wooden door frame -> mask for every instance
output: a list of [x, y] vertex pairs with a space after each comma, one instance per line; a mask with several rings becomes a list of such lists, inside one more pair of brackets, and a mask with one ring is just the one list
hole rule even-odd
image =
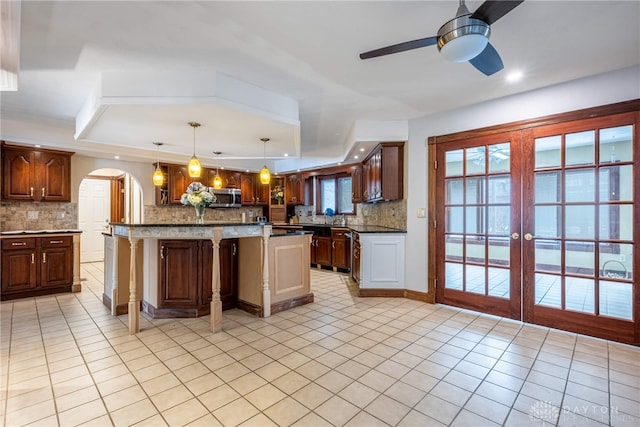
[[[438, 252], [442, 249], [442, 245], [438, 246], [435, 230], [438, 225], [436, 221], [437, 215], [437, 180], [436, 145], [450, 142], [477, 138], [482, 136], [508, 132], [516, 132], [531, 128], [617, 114], [636, 112], [636, 124], [633, 136], [640, 142], [640, 98], [617, 103], [519, 121], [477, 129], [436, 136], [428, 137], [427, 142], [428, 195], [427, 260], [427, 288], [428, 292], [427, 301], [431, 303], [436, 303], [437, 270], [436, 269]], [[640, 345], [640, 290], [637, 286], [634, 290], [634, 299], [633, 316], [636, 322], [633, 337], [628, 337], [631, 344]], [[640, 238], [636, 237], [634, 243], [634, 255], [633, 268], [636, 274], [640, 274]], [[640, 168], [640, 150], [634, 150], [634, 164]], [[634, 185], [634, 200], [640, 201], [640, 185]], [[640, 224], [640, 208], [636, 206], [634, 213], [634, 221]]]

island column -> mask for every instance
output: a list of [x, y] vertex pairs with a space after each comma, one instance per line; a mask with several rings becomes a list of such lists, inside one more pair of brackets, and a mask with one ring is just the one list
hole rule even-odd
[[135, 334], [139, 332], [139, 305], [136, 298], [138, 285], [137, 282], [137, 247], [139, 239], [131, 236], [129, 236], [130, 248], [130, 266], [129, 289], [128, 316], [130, 334]]
[[269, 239], [272, 232], [272, 225], [263, 225], [263, 241], [264, 245], [263, 256], [263, 269], [262, 290], [263, 312], [263, 317], [269, 317], [271, 314], [271, 295], [269, 287], [269, 260], [268, 256], [269, 252]]
[[212, 241], [213, 245], [212, 278], [212, 298], [210, 304], [210, 314], [211, 328], [212, 332], [218, 332], [222, 330], [222, 304], [220, 296], [220, 242], [222, 239], [222, 228], [214, 228]]

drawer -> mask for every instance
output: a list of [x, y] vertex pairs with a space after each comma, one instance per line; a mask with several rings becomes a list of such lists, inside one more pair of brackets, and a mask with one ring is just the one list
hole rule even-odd
[[349, 230], [337, 230], [333, 229], [331, 233], [332, 239], [336, 240], [341, 239], [346, 239], [347, 237], [347, 233], [349, 233]]
[[58, 236], [54, 237], [41, 237], [41, 247], [44, 248], [67, 247], [72, 246], [73, 238], [70, 236]]
[[10, 239], [2, 239], [2, 249], [5, 250], [32, 249], [35, 249], [36, 238], [12, 238]]

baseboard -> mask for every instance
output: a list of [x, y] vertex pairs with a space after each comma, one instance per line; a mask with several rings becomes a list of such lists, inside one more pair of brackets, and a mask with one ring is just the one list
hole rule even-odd
[[393, 289], [359, 288], [358, 293], [358, 297], [382, 297], [405, 298], [419, 301], [423, 302], [432, 303], [431, 299], [428, 293], [411, 290], [401, 289]]
[[271, 304], [271, 314], [273, 314], [293, 308], [299, 306], [310, 303], [314, 301], [314, 293], [310, 293], [305, 295], [297, 297]]
[[238, 299], [237, 304], [237, 308], [242, 310], [248, 312], [248, 313], [258, 317], [263, 317], [263, 311], [261, 306]]

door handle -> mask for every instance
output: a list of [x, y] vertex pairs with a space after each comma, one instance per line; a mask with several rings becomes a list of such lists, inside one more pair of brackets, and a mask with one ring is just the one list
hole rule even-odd
[[524, 236], [525, 240], [529, 241], [533, 239], [535, 236], [530, 233], [526, 233]]
[[518, 240], [520, 236], [519, 233], [515, 232], [511, 234], [511, 238], [514, 240]]
[[164, 259], [164, 246], [161, 246], [160, 251], [160, 259]]
[[232, 255], [235, 256], [237, 252], [237, 247], [235, 243], [233, 243], [232, 246]]

